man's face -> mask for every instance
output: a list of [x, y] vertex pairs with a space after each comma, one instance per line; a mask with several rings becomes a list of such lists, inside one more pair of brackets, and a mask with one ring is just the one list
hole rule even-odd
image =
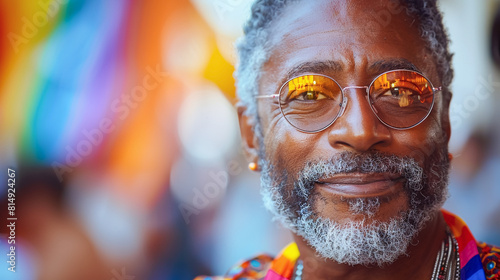
[[[380, 122], [371, 110], [364, 89], [349, 89], [344, 92], [348, 102], [344, 113], [326, 130], [311, 134], [298, 131], [283, 118], [278, 103], [269, 99], [259, 101], [258, 109], [263, 137], [260, 148], [263, 172], [264, 193], [275, 194], [266, 201], [281, 199], [276, 208], [290, 219], [303, 220], [301, 226], [293, 221], [291, 226], [314, 247], [314, 236], [308, 236], [307, 230], [298, 228], [313, 223], [317, 227], [335, 227], [352, 231], [346, 236], [379, 234], [381, 243], [385, 242], [383, 236], [392, 232], [381, 233], [381, 227], [388, 231], [396, 231], [398, 226], [405, 227], [404, 235], [413, 234], [421, 227], [418, 220], [402, 225], [409, 220], [424, 219], [423, 213], [435, 210], [442, 203], [446, 182], [448, 163], [446, 156], [449, 127], [448, 119], [443, 114], [443, 99], [440, 92], [436, 94], [434, 107], [428, 118], [418, 126], [405, 130], [391, 129]], [[263, 66], [259, 89], [260, 95], [275, 94], [293, 71], [293, 75], [312, 73], [324, 74], [333, 78], [343, 87], [355, 85], [369, 85], [375, 77], [385, 71], [404, 68], [409, 69], [415, 68], [428, 77], [435, 86], [441, 85], [435, 66], [426, 50], [418, 29], [418, 22], [406, 15], [406, 10], [394, 8], [390, 1], [335, 1], [317, 0], [290, 4], [272, 25], [270, 33], [271, 55], [269, 61]], [[374, 14], [378, 11], [398, 11], [387, 20], [375, 21]], [[296, 67], [305, 64], [309, 66], [302, 69]], [[381, 23], [367, 25], [369, 21]], [[363, 231], [363, 226], [373, 232]], [[417, 216], [414, 210], [421, 210]]]

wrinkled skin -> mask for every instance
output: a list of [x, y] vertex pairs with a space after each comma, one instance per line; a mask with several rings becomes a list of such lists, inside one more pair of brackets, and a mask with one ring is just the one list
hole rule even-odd
[[[272, 25], [270, 42], [272, 46], [271, 59], [264, 65], [259, 87], [259, 95], [274, 94], [290, 74], [319, 73], [333, 77], [342, 87], [356, 85], [369, 85], [375, 76], [388, 70], [402, 68], [410, 69], [414, 68], [428, 77], [435, 86], [440, 86], [441, 82], [431, 57], [426, 51], [415, 21], [403, 11], [393, 15], [387, 25], [366, 24], [375, 11], [391, 9], [387, 0], [334, 1], [318, 0], [291, 4]], [[348, 102], [345, 112], [326, 130], [312, 134], [300, 132], [287, 123], [281, 114], [278, 104], [270, 99], [259, 101], [258, 111], [263, 139], [259, 140], [253, 130], [254, 116], [245, 115], [245, 107], [238, 108], [244, 146], [250, 161], [259, 162], [259, 156], [264, 156], [278, 170], [284, 170], [293, 178], [309, 161], [328, 160], [345, 151], [358, 153], [377, 152], [412, 157], [424, 167], [425, 162], [435, 151], [447, 145], [450, 133], [450, 126], [442, 96], [437, 93], [433, 110], [425, 121], [413, 129], [401, 130], [391, 129], [382, 124], [373, 113], [367, 101], [365, 90], [350, 89], [345, 92]], [[433, 264], [441, 242], [445, 235], [445, 224], [438, 211], [431, 214], [431, 219], [416, 238], [415, 245], [408, 250], [408, 255], [383, 268], [345, 265], [329, 260], [324, 261], [315, 254], [314, 249], [298, 235], [294, 235], [303, 260], [318, 264], [304, 267], [304, 279], [331, 279], [335, 277], [346, 279], [429, 279]], [[351, 213], [347, 204], [338, 202], [347, 196], [319, 185], [316, 189], [319, 198], [314, 205], [319, 216], [341, 222], [359, 218]], [[403, 194], [402, 183], [387, 179], [387, 184], [395, 185], [390, 192], [391, 199], [387, 199], [370, 219], [374, 221], [387, 221], [409, 207], [409, 198]], [[322, 66], [314, 65], [308, 69], [296, 69], [298, 65], [309, 62], [330, 62]], [[266, 151], [264, 155], [258, 151]]]

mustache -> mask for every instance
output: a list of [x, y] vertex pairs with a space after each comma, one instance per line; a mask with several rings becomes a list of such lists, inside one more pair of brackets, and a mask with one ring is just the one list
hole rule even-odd
[[345, 151], [327, 160], [308, 161], [299, 173], [294, 185], [295, 194], [305, 198], [309, 197], [315, 183], [320, 180], [324, 180], [338, 174], [361, 173], [382, 173], [391, 176], [395, 175], [406, 180], [405, 188], [412, 191], [420, 191], [422, 188], [422, 181], [424, 170], [413, 158], [406, 156], [401, 157], [393, 154], [378, 152], [357, 153]]

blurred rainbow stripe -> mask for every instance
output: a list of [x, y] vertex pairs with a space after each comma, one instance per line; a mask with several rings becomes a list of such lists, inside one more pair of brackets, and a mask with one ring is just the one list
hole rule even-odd
[[6, 58], [2, 66], [0, 106], [2, 131], [13, 136], [17, 143], [22, 145], [18, 149], [24, 157], [43, 162], [62, 159], [65, 151], [60, 148], [75, 142], [81, 137], [78, 132], [86, 128], [98, 127], [98, 122], [108, 111], [109, 102], [121, 89], [115, 87], [122, 85], [126, 75], [122, 64], [126, 54], [124, 46], [127, 44], [124, 27], [130, 19], [131, 1], [70, 1], [66, 4], [53, 1], [26, 1], [12, 2], [7, 5], [6, 0], [1, 3], [2, 30], [8, 40], [3, 41], [1, 58]]
[[[0, 163], [11, 165], [1, 155], [11, 150], [24, 161], [34, 162], [38, 164], [51, 165], [55, 162], [67, 164], [68, 147], [73, 149], [86, 138], [82, 131], [98, 129], [103, 119], [109, 119], [116, 129], [104, 135], [103, 139], [82, 162], [65, 175], [74, 175], [73, 170], [89, 168], [98, 175], [112, 176], [113, 185], [129, 196], [136, 197], [139, 203], [151, 205], [168, 181], [168, 170], [175, 145], [163, 135], [174, 128], [159, 128], [157, 109], [158, 104], [168, 98], [165, 93], [179, 84], [167, 79], [149, 92], [146, 99], [130, 111], [126, 118], [110, 109], [114, 100], [121, 100], [122, 95], [131, 93], [132, 88], [143, 83], [148, 67], [155, 69], [162, 67], [165, 22], [176, 9], [189, 5], [189, 1], [73, 0], [10, 1], [0, 0], [0, 30], [4, 39], [0, 41], [0, 72]], [[169, 113], [168, 126], [175, 122], [175, 109]]]
[[[48, 165], [68, 163], [68, 149], [74, 149], [87, 139], [83, 132], [98, 129], [103, 119], [109, 119], [115, 129], [104, 135], [102, 142], [92, 147], [92, 152], [71, 170], [90, 169], [110, 178], [112, 185], [143, 203], [150, 205], [167, 186], [169, 170], [175, 156], [179, 153], [176, 124], [177, 111], [187, 89], [186, 85], [193, 81], [210, 80], [224, 90], [229, 97], [234, 97], [233, 79], [231, 75], [233, 68], [221, 55], [216, 46], [214, 34], [198, 13], [189, 0], [147, 0], [143, 1], [121, 0], [26, 0], [16, 1], [0, 0], [0, 31], [4, 39], [0, 44], [0, 165], [5, 150], [11, 150], [23, 160]], [[136, 106], [129, 108], [130, 114], [125, 118], [112, 109], [115, 102], [123, 102], [122, 96], [131, 94], [133, 88], [143, 84], [148, 68], [164, 72], [169, 44], [188, 34], [184, 27], [189, 24], [198, 26], [206, 32], [201, 35], [208, 38], [210, 58], [206, 65], [201, 65], [196, 77], [177, 73], [177, 69], [167, 69], [169, 73], [155, 88], [148, 90], [147, 97]]]

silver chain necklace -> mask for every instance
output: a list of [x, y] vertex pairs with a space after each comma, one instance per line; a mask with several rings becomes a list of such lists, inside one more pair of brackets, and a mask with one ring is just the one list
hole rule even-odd
[[458, 244], [454, 237], [451, 234], [449, 230], [447, 230], [447, 236], [443, 242], [442, 242], [440, 251], [439, 251], [435, 262], [431, 280], [443, 279], [450, 280], [460, 280], [460, 259], [458, 249]]
[[[447, 229], [447, 236], [441, 245], [441, 248], [436, 258], [432, 275], [431, 280], [439, 280], [443, 279], [450, 280], [460, 280], [460, 259], [458, 249], [458, 243]], [[303, 264], [302, 260], [298, 260], [295, 268], [294, 275], [294, 280], [302, 280], [303, 270]]]
[[295, 274], [294, 272], [295, 277], [294, 280], [302, 280], [303, 264], [302, 260], [298, 260], [297, 263], [295, 270]]

